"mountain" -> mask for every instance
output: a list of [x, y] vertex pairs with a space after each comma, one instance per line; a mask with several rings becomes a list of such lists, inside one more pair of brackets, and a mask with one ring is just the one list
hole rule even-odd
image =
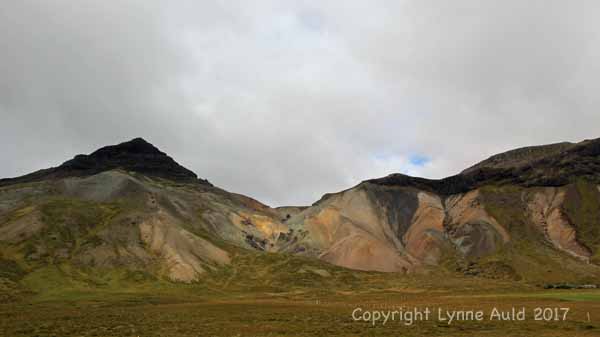
[[105, 275], [185, 282], [204, 282], [219, 275], [229, 275], [224, 282], [229, 282], [240, 267], [257, 272], [243, 276], [255, 279], [276, 276], [280, 282], [298, 282], [305, 273], [319, 277], [342, 277], [336, 266], [357, 270], [419, 274], [442, 272], [451, 275], [531, 282], [581, 282], [597, 279], [600, 272], [600, 139], [518, 149], [494, 156], [454, 176], [437, 181], [398, 174], [365, 181], [345, 191], [326, 195], [309, 207], [288, 207], [272, 208], [248, 197], [222, 190], [178, 164], [170, 157], [143, 139], [137, 138], [128, 142], [102, 148], [88, 155], [78, 155], [58, 167], [42, 170], [17, 178], [0, 180], [0, 279], [6, 284], [32, 284], [31, 278], [47, 280], [58, 268], [72, 280], [101, 283]]
[[[46, 169], [13, 179], [0, 179], [0, 186], [18, 183], [39, 181], [72, 177], [84, 177], [115, 169], [121, 169], [129, 172], [133, 172], [155, 177], [161, 177], [176, 181], [189, 182], [194, 182], [198, 180], [196, 174], [178, 164], [170, 157], [142, 138], [138, 138], [117, 145], [104, 147], [88, 155], [79, 155], [55, 168]], [[199, 180], [198, 183], [209, 184], [207, 180]]]
[[39, 171], [19, 178], [1, 180], [0, 187], [0, 236], [4, 259], [16, 260], [23, 269], [31, 271], [45, 266], [68, 263], [78, 268], [125, 269], [143, 272], [177, 281], [190, 282], [208, 270], [213, 270], [230, 262], [230, 253], [211, 242], [221, 237], [250, 249], [262, 243], [248, 239], [256, 229], [243, 229], [250, 216], [265, 219], [264, 230], [270, 233], [276, 226], [269, 223], [269, 219], [279, 217], [277, 212], [249, 198], [226, 192], [201, 179], [143, 139], [137, 138], [128, 142], [102, 148], [89, 155], [79, 155], [58, 167]]
[[567, 275], [585, 278], [595, 277], [598, 272], [600, 236], [600, 139], [575, 144], [565, 143], [519, 149], [494, 156], [454, 176], [439, 180], [416, 178], [400, 174], [365, 181], [351, 189], [338, 193], [327, 195], [307, 210], [288, 221], [310, 232], [308, 244], [316, 247], [322, 252], [320, 258], [335, 264], [358, 269], [403, 272], [417, 271], [424, 268], [445, 266], [465, 273], [497, 278], [540, 280], [559, 280]]

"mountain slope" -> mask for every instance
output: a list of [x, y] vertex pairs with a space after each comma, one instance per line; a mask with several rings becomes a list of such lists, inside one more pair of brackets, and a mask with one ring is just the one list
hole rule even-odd
[[339, 193], [327, 195], [309, 209], [292, 218], [289, 223], [312, 232], [303, 243], [323, 252], [318, 257], [330, 262], [357, 269], [404, 272], [418, 271], [431, 266], [454, 268], [462, 272], [497, 278], [550, 280], [559, 280], [567, 275], [583, 278], [592, 278], [598, 276], [598, 240], [600, 231], [600, 139], [573, 144], [564, 143], [547, 146], [519, 149], [493, 157], [455, 176], [439, 180], [430, 180], [397, 174], [366, 181], [351, 189]]
[[263, 237], [275, 235], [283, 225], [271, 219], [279, 218], [278, 212], [249, 198], [223, 191], [202, 180], [142, 139], [135, 139], [129, 142], [101, 149], [88, 156], [80, 155], [60, 166], [15, 179], [3, 180], [0, 190], [0, 248], [5, 259], [17, 260], [25, 270], [34, 270], [43, 266], [67, 263], [82, 268], [123, 268], [177, 281], [189, 282], [197, 280], [200, 275], [228, 264], [231, 258], [231, 253], [212, 242], [222, 240], [250, 249], [273, 249], [263, 245]]
[[[590, 281], [600, 276], [600, 178], [600, 139], [575, 144], [566, 143], [514, 150], [491, 158], [448, 179], [431, 180], [396, 174], [363, 182], [349, 190], [326, 195], [310, 207], [284, 207], [273, 209], [251, 198], [222, 190], [202, 179], [144, 140], [138, 138], [128, 142], [103, 148], [88, 155], [80, 155], [58, 167], [39, 171], [19, 178], [0, 180], [0, 270], [6, 270], [4, 281], [26, 283], [56, 265], [80, 275], [100, 270], [106, 273], [117, 271], [138, 277], [183, 282], [201, 282], [236, 268], [230, 266], [237, 261], [259, 261], [254, 258], [240, 258], [252, 252], [270, 252], [287, 259], [291, 256], [318, 260], [356, 270], [408, 273], [426, 273], [436, 270], [481, 277], [536, 282]], [[328, 267], [300, 267], [321, 275], [333, 275]], [[288, 274], [289, 269], [267, 268]]]

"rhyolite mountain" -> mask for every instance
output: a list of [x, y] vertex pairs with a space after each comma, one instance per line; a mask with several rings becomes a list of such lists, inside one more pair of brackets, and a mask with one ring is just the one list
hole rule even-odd
[[[144, 140], [137, 138], [128, 142], [102, 148], [89, 155], [78, 155], [58, 167], [42, 170], [17, 178], [0, 180], [0, 278], [18, 278], [51, 265], [60, 265], [83, 274], [91, 270], [126, 270], [178, 282], [202, 282], [204, 276], [225, 269], [241, 250], [301, 256], [356, 270], [408, 273], [426, 273], [439, 270], [478, 277], [537, 282], [596, 281], [600, 274], [600, 139], [523, 148], [496, 155], [453, 176], [438, 181], [397, 174], [365, 181], [345, 191], [326, 195], [309, 207], [269, 207], [251, 198], [222, 190], [202, 179]], [[327, 271], [313, 271], [325, 278]]]

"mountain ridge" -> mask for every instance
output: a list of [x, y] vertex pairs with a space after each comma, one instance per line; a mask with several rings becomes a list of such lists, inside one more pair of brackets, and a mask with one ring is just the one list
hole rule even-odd
[[512, 280], [543, 281], [585, 280], [600, 276], [600, 189], [599, 179], [600, 139], [544, 147], [519, 149], [495, 156], [451, 177], [435, 180], [396, 174], [364, 181], [344, 191], [326, 194], [311, 206], [271, 208], [252, 198], [220, 189], [201, 179], [144, 139], [137, 138], [131, 141], [102, 148], [87, 155], [79, 155], [57, 167], [0, 182], [0, 257], [22, 266], [25, 276], [53, 265], [67, 265], [83, 273], [91, 267], [109, 271], [120, 268], [175, 282], [201, 282], [233, 268], [242, 254], [269, 254], [307, 258], [354, 270], [409, 274], [440, 270], [445, 273]]
[[[595, 183], [600, 183], [600, 139], [588, 140], [577, 143], [561, 143], [521, 148], [505, 152], [491, 157], [464, 170], [459, 174], [441, 179], [429, 179], [409, 176], [397, 173], [380, 178], [366, 180], [365, 182], [376, 184], [392, 186], [410, 186], [436, 192], [447, 195], [466, 192], [488, 184], [514, 184], [526, 187], [545, 186], [563, 186], [573, 182], [573, 177], [584, 177]], [[551, 149], [543, 155], [534, 155], [532, 160], [523, 160], [515, 163], [510, 161], [512, 156], [535, 152], [540, 150]]]
[[[507, 151], [490, 157], [469, 167], [458, 174], [439, 179], [431, 179], [407, 175], [400, 173], [393, 173], [384, 177], [369, 179], [360, 182], [392, 186], [410, 186], [447, 194], [462, 193], [486, 184], [512, 183], [525, 186], [561, 186], [569, 183], [569, 177], [585, 175], [595, 182], [600, 182], [600, 158], [600, 138], [575, 143], [563, 142], [537, 146], [527, 146]], [[88, 176], [115, 169], [120, 169], [183, 182], [198, 182], [202, 184], [213, 185], [206, 179], [200, 178], [192, 171], [180, 165], [169, 156], [140, 136], [129, 141], [103, 147], [88, 155], [80, 154], [56, 167], [43, 169], [17, 177], [0, 179], [0, 186], [24, 182], [30, 182], [74, 176]], [[540, 164], [547, 168], [553, 165], [567, 170], [544, 176], [535, 175], [534, 168]], [[574, 166], [564, 165], [575, 160], [588, 157], [593, 159]], [[331, 193], [326, 193], [324, 199]], [[521, 160], [514, 160], [518, 156]]]

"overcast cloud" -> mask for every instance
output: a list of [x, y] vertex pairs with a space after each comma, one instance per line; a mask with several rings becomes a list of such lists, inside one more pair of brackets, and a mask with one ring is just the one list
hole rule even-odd
[[362, 180], [399, 172], [433, 178], [449, 176], [493, 154], [520, 146], [600, 137], [600, 1], [322, 1], [20, 1], [2, 1], [0, 13], [0, 177], [11, 177], [59, 164], [78, 153], [88, 153], [101, 146], [143, 137], [201, 176], [226, 189], [248, 195], [272, 205], [313, 203], [324, 193], [349, 188]]

